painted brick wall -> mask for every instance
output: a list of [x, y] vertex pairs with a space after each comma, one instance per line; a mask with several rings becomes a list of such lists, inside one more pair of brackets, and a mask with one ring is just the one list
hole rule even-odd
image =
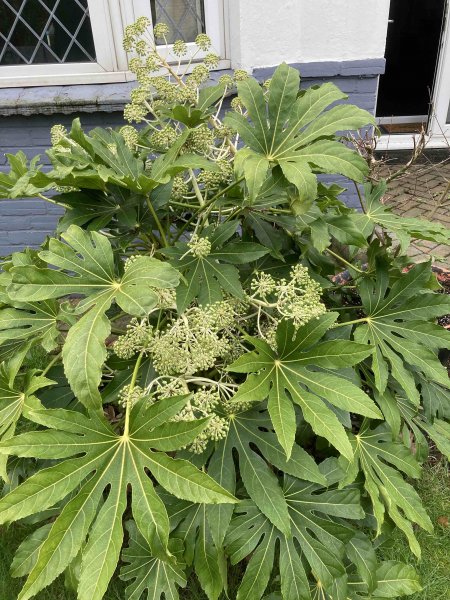
[[[62, 212], [61, 208], [39, 199], [0, 200], [0, 257], [22, 249], [26, 246], [39, 246], [48, 234], [52, 233]], [[40, 154], [43, 163], [48, 163], [45, 151], [50, 145], [50, 128], [55, 124], [60, 123], [70, 127], [70, 123], [75, 115], [55, 115], [16, 116], [0, 117], [0, 171], [7, 171], [5, 153], [16, 153], [21, 149], [30, 158]], [[113, 127], [122, 124], [120, 113], [80, 114], [84, 126], [89, 129], [99, 126], [106, 127]]]
[[[38, 246], [54, 229], [61, 212], [59, 208], [40, 200], [10, 200], [0, 201], [0, 256], [19, 250], [26, 246]], [[22, 149], [30, 158], [40, 153], [45, 163], [45, 150], [50, 144], [49, 133], [52, 126], [58, 122], [68, 126], [75, 115], [54, 115], [12, 116], [0, 117], [0, 171], [7, 171], [5, 153], [15, 153]], [[306, 76], [302, 81], [302, 88], [331, 80], [347, 94], [351, 102], [371, 112], [375, 109], [378, 78], [376, 74], [369, 76], [362, 75], [363, 68], [354, 69], [344, 75], [341, 74], [342, 69], [335, 72], [329, 67], [334, 63], [324, 63], [324, 77], [312, 77], [305, 66]], [[82, 125], [88, 129], [98, 126], [115, 127], [122, 124], [121, 114], [117, 112], [80, 113]], [[326, 183], [338, 183], [345, 188], [346, 182], [344, 178], [337, 176], [327, 176], [323, 178]], [[356, 206], [358, 202], [351, 188], [344, 196], [347, 203], [352, 206]], [[270, 76], [271, 69], [257, 69], [254, 74], [262, 80]]]

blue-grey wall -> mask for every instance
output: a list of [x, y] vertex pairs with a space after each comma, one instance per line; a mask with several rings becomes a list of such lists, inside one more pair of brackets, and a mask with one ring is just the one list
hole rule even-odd
[[[116, 127], [122, 124], [120, 109], [126, 100], [133, 84], [107, 84], [100, 86], [71, 86], [47, 88], [33, 88], [0, 90], [0, 171], [7, 171], [5, 153], [15, 153], [22, 150], [31, 158], [39, 153], [44, 163], [46, 158], [45, 151], [50, 145], [50, 128], [58, 122], [69, 126], [72, 119], [79, 115], [84, 127], [88, 129], [98, 126]], [[58, 207], [40, 200], [0, 200], [0, 256], [20, 250], [25, 246], [38, 246], [54, 229], [61, 211]], [[302, 88], [328, 81], [332, 81], [349, 96], [349, 101], [371, 112], [375, 110], [379, 74], [384, 70], [384, 59], [379, 60], [319, 63], [296, 65], [302, 73]], [[255, 69], [254, 76], [265, 81], [273, 72], [273, 68], [265, 69]], [[326, 183], [336, 182], [345, 187], [347, 183], [343, 177], [325, 177]], [[350, 187], [345, 197], [348, 204], [356, 206], [356, 198]]]

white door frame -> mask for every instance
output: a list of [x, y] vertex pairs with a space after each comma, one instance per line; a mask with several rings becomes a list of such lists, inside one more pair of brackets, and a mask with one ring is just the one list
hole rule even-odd
[[[450, 148], [450, 123], [447, 123], [447, 114], [449, 109], [450, 99], [450, 0], [447, 0], [444, 17], [444, 24], [433, 92], [432, 111], [428, 124], [427, 147], [432, 148]], [[420, 136], [411, 134], [400, 134], [398, 135], [383, 135], [378, 139], [377, 149], [381, 150], [412, 149]]]
[[450, 2], [447, 2], [445, 17], [445, 23], [441, 46], [440, 56], [436, 73], [436, 80], [433, 97], [433, 112], [430, 119], [429, 130], [431, 135], [443, 138], [447, 138], [450, 145], [450, 123], [448, 117], [450, 102]]

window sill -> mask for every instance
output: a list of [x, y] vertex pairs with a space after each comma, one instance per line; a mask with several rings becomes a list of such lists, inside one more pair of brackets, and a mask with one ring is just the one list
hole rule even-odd
[[[129, 102], [131, 91], [137, 84], [132, 73], [126, 71], [101, 74], [99, 82], [99, 74], [93, 74], [92, 78], [93, 82], [89, 82], [89, 76], [80, 77], [79, 75], [60, 77], [65, 85], [55, 85], [54, 79], [46, 85], [33, 85], [32, 78], [22, 78], [21, 82], [26, 81], [28, 87], [12, 87], [0, 88], [0, 116], [22, 115], [27, 116], [38, 114], [69, 114], [77, 112], [85, 112], [90, 113], [99, 111], [108, 112], [114, 112], [123, 110], [124, 105]], [[217, 80], [220, 75], [231, 72], [229, 60], [221, 60], [217, 70], [211, 72], [211, 80]], [[43, 80], [41, 75], [38, 80]]]

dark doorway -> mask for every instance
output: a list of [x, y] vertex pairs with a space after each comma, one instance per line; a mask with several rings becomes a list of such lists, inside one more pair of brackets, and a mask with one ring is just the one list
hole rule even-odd
[[377, 117], [394, 117], [427, 115], [429, 111], [436, 68], [439, 54], [441, 35], [447, 0], [391, 0], [386, 52], [386, 72], [380, 79], [377, 107]]

